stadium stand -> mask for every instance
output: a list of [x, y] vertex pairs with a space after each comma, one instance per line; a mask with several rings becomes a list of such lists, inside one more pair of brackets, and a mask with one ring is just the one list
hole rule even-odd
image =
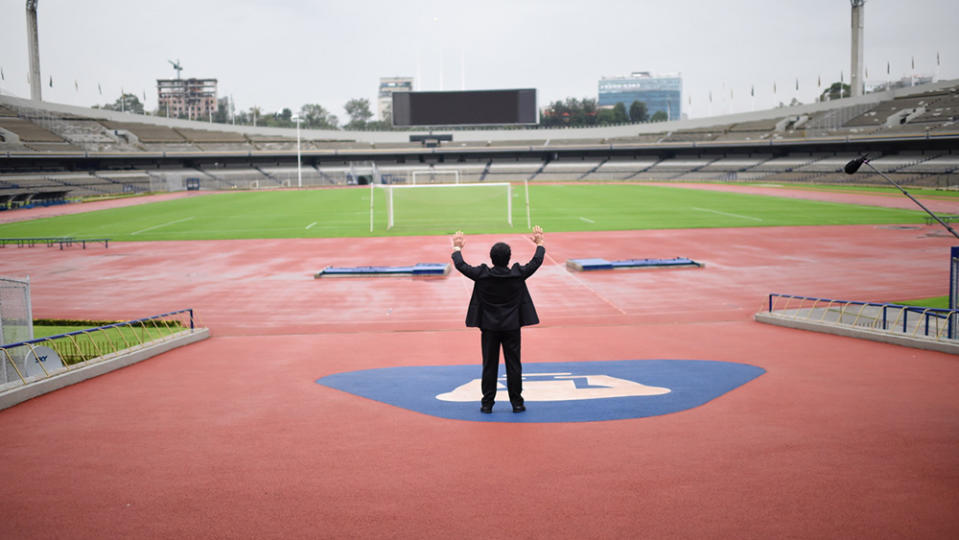
[[659, 161], [651, 158], [641, 158], [630, 160], [611, 159], [603, 163], [600, 167], [583, 179], [584, 180], [607, 181], [628, 180], [640, 173], [647, 170]]
[[66, 144], [66, 141], [58, 135], [26, 119], [9, 116], [0, 117], [0, 128], [15, 134], [21, 143], [47, 143]]
[[781, 118], [769, 119], [738, 123], [731, 126], [726, 133], [717, 138], [717, 140], [760, 140], [769, 138], [773, 133], [777, 131], [777, 126], [785, 119]]
[[894, 99], [880, 104], [859, 116], [852, 119], [845, 123], [844, 127], [892, 127], [906, 123], [914, 117], [923, 114], [929, 105], [937, 100], [938, 94], [922, 94], [920, 95]]
[[662, 139], [658, 142], [685, 142], [712, 141], [725, 134], [727, 126], [715, 126], [711, 127], [683, 130], [669, 133]]
[[[876, 182], [874, 175], [843, 176], [841, 169], [850, 156], [869, 151], [873, 165], [904, 183], [954, 189], [959, 183], [959, 150], [954, 142], [959, 134], [959, 83], [948, 82], [825, 103], [696, 120], [581, 129], [451, 130], [453, 140], [429, 148], [409, 140], [410, 132], [322, 132], [303, 130], [300, 146], [304, 157], [299, 175], [296, 165], [296, 131], [219, 125], [37, 103], [0, 96], [0, 155], [44, 157], [40, 161], [0, 159], [0, 199], [7, 207], [60, 198], [185, 189], [188, 179], [196, 179], [202, 189], [273, 189], [302, 184], [307, 187], [355, 183], [359, 165], [367, 171], [374, 160], [385, 182], [412, 182], [413, 172], [431, 169], [443, 174], [422, 181], [453, 181], [455, 169], [461, 182], [553, 181], [679, 181]], [[147, 161], [124, 158], [143, 154]]]
[[737, 157], [722, 157], [703, 166], [702, 169], [705, 172], [743, 172], [758, 165], [763, 161], [772, 157], [770, 156], [758, 156], [749, 158]]
[[605, 160], [592, 159], [594, 160], [570, 161], [553, 161], [543, 164], [541, 171], [530, 180], [545, 182], [577, 181], [587, 177], [594, 173], [598, 170]]
[[113, 131], [115, 136], [125, 136], [132, 144], [141, 143], [144, 149], [165, 150], [173, 150], [188, 149], [195, 150], [197, 149], [188, 143], [187, 139], [174, 129], [165, 126], [135, 123], [107, 121], [100, 121], [104, 126]]
[[489, 168], [486, 181], [498, 182], [510, 179], [527, 179], [541, 167], [542, 162], [536, 161], [527, 161], [523, 162], [511, 162], [493, 163]]
[[295, 138], [291, 139], [286, 137], [252, 134], [246, 135], [251, 145], [257, 150], [296, 150], [296, 142]]

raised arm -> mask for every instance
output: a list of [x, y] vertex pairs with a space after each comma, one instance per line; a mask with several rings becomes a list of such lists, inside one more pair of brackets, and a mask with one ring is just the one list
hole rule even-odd
[[474, 267], [465, 262], [462, 255], [461, 250], [465, 243], [465, 238], [462, 231], [457, 231], [452, 238], [452, 252], [451, 256], [454, 263], [454, 267], [460, 272], [471, 279], [476, 279], [476, 277], [480, 271], [480, 267]]
[[545, 255], [544, 238], [543, 229], [538, 225], [533, 227], [533, 234], [530, 238], [537, 246], [536, 250], [531, 260], [525, 265], [521, 266], [521, 270], [525, 278], [530, 276], [542, 265]]
[[544, 242], [544, 236], [543, 231], [541, 227], [537, 225], [533, 227], [533, 235], [529, 238], [538, 246], [542, 246]]

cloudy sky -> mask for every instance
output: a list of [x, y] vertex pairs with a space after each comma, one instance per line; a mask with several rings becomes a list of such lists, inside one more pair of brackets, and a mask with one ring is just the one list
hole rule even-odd
[[[372, 0], [39, 0], [39, 30], [44, 100], [86, 106], [114, 101], [123, 89], [144, 96], [149, 109], [156, 108], [156, 79], [176, 76], [168, 60], [181, 60], [184, 77], [218, 78], [220, 95], [232, 95], [239, 110], [256, 105], [269, 112], [317, 102], [344, 119], [343, 104], [351, 98], [369, 98], [374, 111], [379, 76], [416, 76], [418, 91], [536, 87], [540, 107], [565, 97], [596, 97], [599, 78], [636, 71], [681, 72], [684, 82], [683, 112], [694, 117], [769, 108], [794, 97], [809, 103], [821, 90], [816, 85], [850, 78], [850, 0], [574, 0], [394, 1]], [[959, 77], [959, 0], [867, 0], [865, 11], [865, 60], [869, 84], [891, 78], [919, 74], [947, 80]], [[28, 97], [25, 0], [0, 0], [0, 93]]]

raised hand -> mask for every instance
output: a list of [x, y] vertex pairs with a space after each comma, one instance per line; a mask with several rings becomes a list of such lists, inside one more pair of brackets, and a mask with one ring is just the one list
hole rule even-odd
[[452, 240], [453, 246], [461, 248], [465, 245], [465, 240], [463, 231], [458, 231], [453, 235]]
[[533, 227], [533, 234], [530, 239], [538, 246], [542, 246], [544, 239], [543, 229], [538, 225]]

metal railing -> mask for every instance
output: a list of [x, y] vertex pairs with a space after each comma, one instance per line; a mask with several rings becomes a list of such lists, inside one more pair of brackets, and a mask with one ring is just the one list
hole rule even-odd
[[0, 345], [0, 388], [10, 383], [18, 383], [22, 385], [95, 362], [105, 360], [119, 353], [140, 348], [171, 339], [185, 332], [193, 333], [197, 328], [194, 309], [188, 308], [157, 315], [13, 343]]
[[61, 251], [66, 247], [70, 247], [76, 244], [80, 244], [84, 250], [87, 243], [103, 243], [105, 248], [109, 248], [109, 238], [86, 238], [64, 237], [25, 237], [23, 238], [0, 238], [0, 248], [4, 248], [8, 244], [15, 245], [19, 248], [28, 247], [32, 248], [39, 244], [51, 247], [58, 245]]
[[768, 301], [768, 311], [782, 317], [799, 320], [872, 329], [890, 333], [941, 340], [956, 340], [959, 320], [959, 310], [902, 305], [901, 304], [838, 300], [776, 293], [770, 293]]

